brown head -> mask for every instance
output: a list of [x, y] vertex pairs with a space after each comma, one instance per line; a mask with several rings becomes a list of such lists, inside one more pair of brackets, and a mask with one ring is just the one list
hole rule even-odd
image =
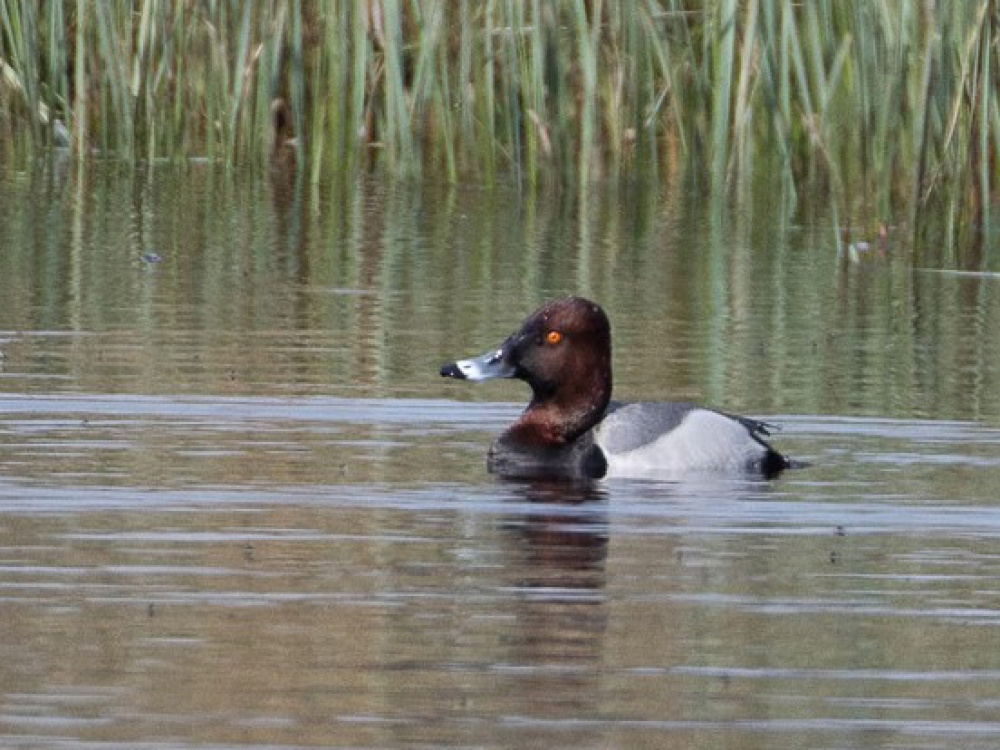
[[528, 383], [532, 390], [532, 398], [526, 410], [509, 431], [510, 438], [525, 443], [557, 445], [573, 441], [601, 419], [610, 399], [612, 385], [610, 324], [603, 310], [595, 303], [580, 297], [569, 297], [548, 303], [537, 310], [497, 349], [475, 359], [458, 361], [442, 367], [442, 375], [461, 379], [482, 380], [497, 377], [519, 378]]

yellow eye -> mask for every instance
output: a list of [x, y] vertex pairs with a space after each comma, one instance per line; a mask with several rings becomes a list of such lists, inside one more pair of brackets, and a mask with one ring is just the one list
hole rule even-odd
[[553, 345], [558, 344], [562, 339], [562, 334], [558, 331], [552, 330], [545, 335], [545, 340], [548, 344]]

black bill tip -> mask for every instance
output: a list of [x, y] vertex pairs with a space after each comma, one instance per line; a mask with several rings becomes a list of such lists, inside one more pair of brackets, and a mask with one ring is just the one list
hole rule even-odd
[[452, 362], [442, 366], [440, 370], [440, 375], [443, 377], [448, 377], [458, 379], [466, 379], [465, 375], [456, 363]]

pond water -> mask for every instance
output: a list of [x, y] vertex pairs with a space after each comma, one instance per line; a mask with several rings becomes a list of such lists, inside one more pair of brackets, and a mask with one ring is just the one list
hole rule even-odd
[[[364, 181], [309, 191], [280, 175], [259, 179], [192, 166], [137, 173], [109, 164], [81, 172], [65, 166], [0, 176], [0, 742], [29, 747], [300, 747], [995, 748], [1000, 735], [1000, 277], [988, 240], [975, 268], [924, 257], [894, 228], [885, 243], [839, 255], [831, 220], [821, 209], [794, 221], [764, 192], [739, 209], [715, 210], [683, 190], [598, 189], [583, 203], [553, 192], [535, 200], [510, 189]], [[775, 445], [810, 464], [775, 481], [603, 482], [588, 486], [498, 481], [485, 472], [486, 447], [522, 407], [527, 391], [520, 383], [463, 384], [438, 377], [439, 364], [498, 344], [538, 303], [571, 292], [601, 300], [613, 321], [616, 394], [621, 398], [697, 400], [779, 424]]]

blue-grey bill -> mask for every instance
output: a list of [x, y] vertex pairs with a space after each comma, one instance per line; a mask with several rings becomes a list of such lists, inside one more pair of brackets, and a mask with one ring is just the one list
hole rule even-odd
[[497, 378], [509, 378], [514, 376], [515, 368], [504, 360], [502, 349], [498, 349], [474, 358], [460, 360], [444, 365], [441, 369], [441, 376], [474, 381], [479, 381]]

